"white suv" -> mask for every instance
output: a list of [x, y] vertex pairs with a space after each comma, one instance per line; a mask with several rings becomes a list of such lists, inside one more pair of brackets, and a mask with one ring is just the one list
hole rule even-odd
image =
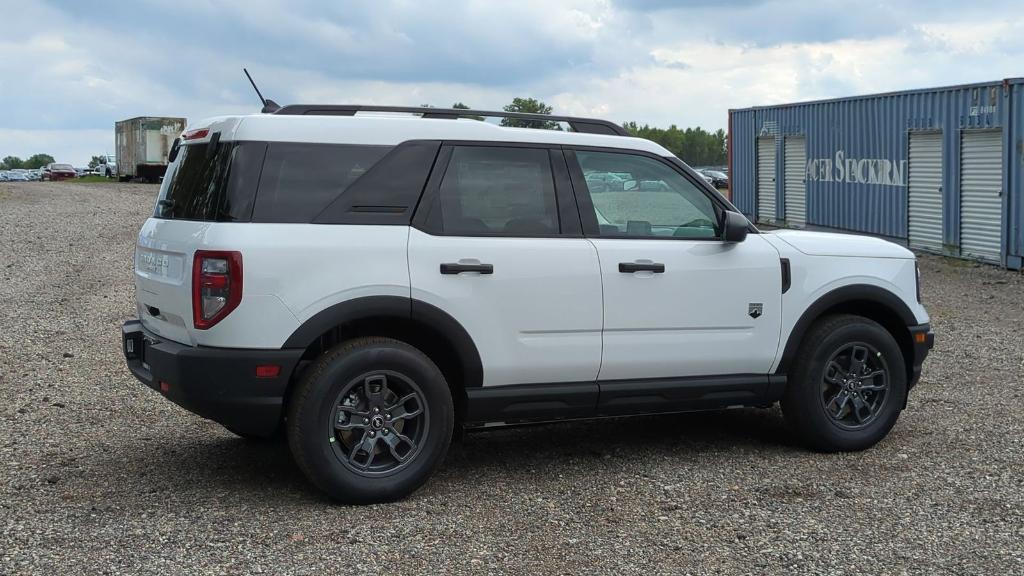
[[[297, 463], [314, 483], [338, 501], [373, 502], [399, 498], [418, 488], [442, 461], [455, 431], [480, 425], [773, 405], [777, 400], [798, 437], [817, 450], [859, 450], [884, 438], [902, 410], [933, 339], [919, 296], [914, 254], [895, 244], [869, 237], [792, 231], [760, 232], [685, 164], [654, 142], [630, 137], [617, 125], [602, 120], [458, 110], [346, 106], [287, 106], [274, 113], [214, 118], [192, 127], [175, 143], [155, 211], [139, 233], [134, 263], [138, 317], [123, 326], [124, 353], [134, 376], [172, 401], [245, 437], [267, 437], [284, 430]], [[560, 122], [566, 130], [507, 127], [469, 117], [506, 117], [517, 123]]]

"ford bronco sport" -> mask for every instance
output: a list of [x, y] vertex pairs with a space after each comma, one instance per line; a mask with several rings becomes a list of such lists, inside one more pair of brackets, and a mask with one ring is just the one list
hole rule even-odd
[[[134, 265], [138, 319], [123, 324], [124, 355], [134, 376], [172, 401], [245, 437], [268, 437], [283, 429], [297, 464], [314, 484], [336, 500], [359, 503], [398, 499], [418, 488], [443, 460], [455, 430], [493, 423], [515, 423], [781, 404], [787, 422], [806, 446], [823, 451], [865, 450], [887, 435], [904, 406], [934, 339], [920, 299], [915, 255], [901, 246], [870, 237], [797, 231], [760, 232], [686, 164], [654, 142], [631, 137], [614, 123], [593, 119], [442, 109], [291, 105], [266, 114], [214, 118], [190, 127], [175, 143], [153, 215], [138, 234]], [[506, 127], [472, 117], [512, 117], [518, 122], [559, 122], [565, 130]]]

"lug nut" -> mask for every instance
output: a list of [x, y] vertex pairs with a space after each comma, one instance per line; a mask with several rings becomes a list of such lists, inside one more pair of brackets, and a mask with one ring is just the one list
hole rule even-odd
[[369, 418], [365, 418], [364, 416], [363, 421], [364, 424], [368, 424], [369, 422]]
[[376, 436], [375, 432], [371, 430], [369, 433], [369, 436], [372, 438]]
[[388, 428], [387, 430], [386, 428], [382, 430], [382, 434], [384, 435], [388, 435], [389, 433]]

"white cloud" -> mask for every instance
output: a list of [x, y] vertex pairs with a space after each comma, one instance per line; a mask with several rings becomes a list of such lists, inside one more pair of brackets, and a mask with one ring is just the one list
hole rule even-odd
[[513, 5], [482, 0], [467, 0], [446, 9], [412, 0], [324, 4], [308, 0], [256, 0], [242, 4], [189, 0], [140, 2], [131, 14], [94, 3], [59, 8], [39, 0], [29, 0], [7, 16], [0, 51], [0, 156], [47, 152], [77, 164], [112, 147], [114, 121], [139, 115], [199, 117], [257, 111], [258, 104], [240, 69], [249, 65], [265, 95], [280, 102], [340, 102], [446, 106], [458, 100], [479, 108], [498, 108], [516, 96], [538, 97], [553, 105], [557, 112], [664, 125], [725, 127], [729, 108], [995, 79], [1019, 74], [1019, 55], [1024, 49], [1024, 16], [1016, 2], [988, 0], [986, 10], [964, 13], [952, 3], [910, 2], [887, 6], [873, 16], [833, 0], [822, 0], [817, 11], [796, 0], [721, 2], [634, 2], [632, 7], [608, 0], [523, 0]]

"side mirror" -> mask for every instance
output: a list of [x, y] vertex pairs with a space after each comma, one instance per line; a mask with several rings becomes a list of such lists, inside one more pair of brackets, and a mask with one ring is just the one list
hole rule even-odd
[[744, 241], [748, 233], [749, 223], [747, 219], [742, 215], [738, 213], [730, 211], [725, 211], [723, 216], [722, 237], [725, 242], [740, 242]]

